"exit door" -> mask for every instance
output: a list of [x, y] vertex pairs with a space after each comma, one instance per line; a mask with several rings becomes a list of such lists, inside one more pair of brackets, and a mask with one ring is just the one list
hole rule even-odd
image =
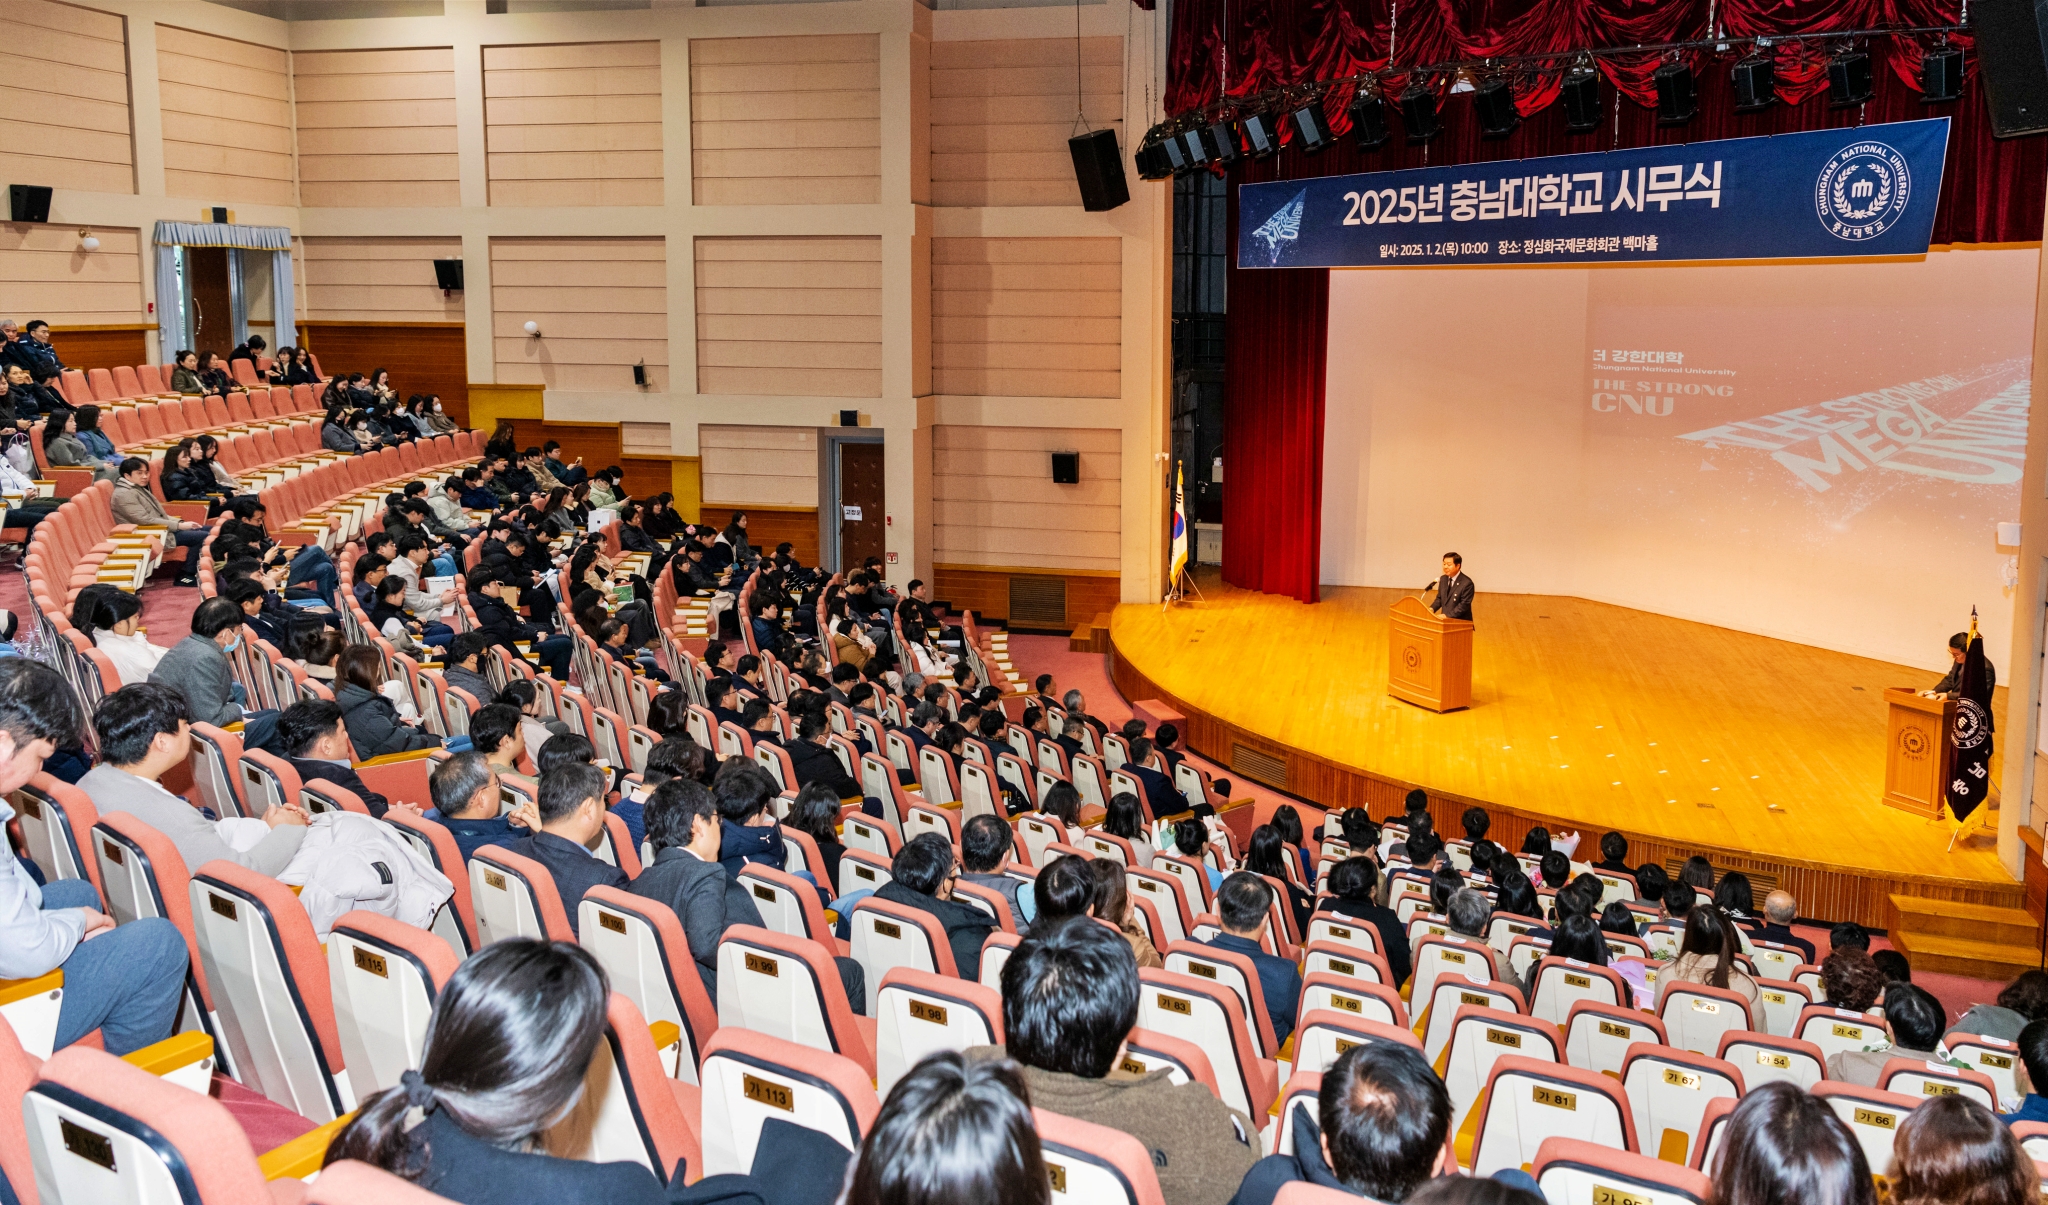
[[857, 567], [868, 557], [885, 558], [885, 530], [884, 444], [878, 442], [839, 441], [837, 445], [840, 568], [844, 571]]

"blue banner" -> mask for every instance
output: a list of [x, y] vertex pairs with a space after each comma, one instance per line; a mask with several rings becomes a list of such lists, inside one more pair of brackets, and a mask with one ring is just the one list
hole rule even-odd
[[1659, 147], [1242, 185], [1238, 266], [1250, 268], [1559, 264], [1901, 256], [1927, 252], [1942, 176], [1950, 120], [1946, 118]]

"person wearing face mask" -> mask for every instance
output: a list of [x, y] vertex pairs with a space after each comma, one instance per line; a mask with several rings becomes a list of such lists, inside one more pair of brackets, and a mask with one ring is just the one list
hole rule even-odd
[[134, 596], [115, 587], [97, 584], [83, 589], [74, 605], [71, 618], [74, 627], [94, 643], [112, 662], [123, 686], [145, 683], [169, 650], [150, 643], [140, 630], [140, 604]]
[[182, 586], [196, 586], [197, 548], [207, 539], [206, 525], [170, 517], [149, 487], [148, 463], [140, 458], [129, 457], [118, 466], [118, 480], [111, 498], [111, 509], [116, 522], [166, 528], [174, 542], [187, 550], [186, 571], [176, 582]]
[[422, 413], [433, 434], [450, 434], [463, 429], [446, 415], [440, 397], [429, 395], [423, 408]]
[[[147, 681], [174, 688], [183, 696], [191, 720], [223, 727], [246, 718], [235, 692], [241, 688], [233, 682], [228, 655], [239, 648], [244, 637], [243, 626], [246, 617], [241, 607], [225, 598], [217, 597], [204, 601], [193, 615], [190, 634], [164, 654]], [[245, 744], [259, 744], [247, 735], [253, 724], [245, 727]]]
[[354, 454], [369, 450], [369, 446], [358, 442], [355, 433], [357, 413], [344, 410], [330, 413], [328, 420], [322, 427], [321, 438], [322, 445], [326, 450]]

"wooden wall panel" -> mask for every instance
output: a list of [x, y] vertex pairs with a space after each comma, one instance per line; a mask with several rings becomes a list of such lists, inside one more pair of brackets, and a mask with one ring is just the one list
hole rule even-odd
[[112, 193], [135, 193], [124, 22], [121, 16], [46, 0], [12, 0], [6, 7], [6, 36], [0, 39], [0, 111], [8, 115], [8, 136], [0, 144], [0, 176], [8, 181]]
[[871, 204], [880, 201], [880, 55], [878, 34], [692, 39], [691, 48], [693, 200], [702, 205]]
[[[668, 385], [667, 309], [665, 240], [656, 238], [500, 238], [491, 240], [493, 332], [498, 381], [576, 390], [632, 390], [632, 365], [644, 358], [650, 388], [663, 391]], [[528, 337], [523, 328], [527, 320], [540, 323], [541, 338]]]
[[297, 204], [286, 51], [160, 24], [157, 31], [166, 187], [170, 195], [216, 202], [243, 201], [287, 206]]
[[434, 259], [461, 258], [463, 244], [458, 236], [421, 238], [399, 237], [315, 237], [302, 240], [304, 259], [300, 274], [305, 283], [305, 316], [318, 321], [462, 323], [465, 305], [460, 295], [444, 295], [435, 282]]
[[296, 52], [291, 60], [299, 158], [301, 203], [308, 207], [459, 206], [453, 49], [439, 48]]
[[814, 429], [794, 427], [701, 425], [698, 434], [705, 513], [714, 514], [722, 507], [764, 506], [815, 509], [819, 495], [817, 434]]
[[1012, 621], [1009, 613], [1010, 579], [1014, 576], [1048, 576], [1065, 578], [1066, 614], [1055, 630], [1069, 631], [1115, 608], [1120, 600], [1120, 576], [1110, 575], [1067, 573], [1029, 569], [938, 563], [934, 564], [933, 596], [955, 610], [971, 610], [982, 620], [1007, 622], [1013, 627], [1042, 627]]
[[140, 323], [131, 327], [108, 329], [69, 330], [53, 323], [52, 340], [65, 366], [76, 369], [109, 368], [154, 362], [159, 358], [155, 353], [155, 330]]
[[664, 202], [659, 42], [650, 41], [484, 47], [484, 76], [489, 204], [513, 206], [657, 206]]
[[[940, 425], [933, 428], [933, 558], [937, 562], [1111, 571], [1120, 569], [1121, 484], [1120, 433], [1117, 429], [1082, 429]], [[1080, 483], [1072, 485], [1055, 484], [1050, 477], [1052, 451], [1080, 452]]]
[[365, 322], [303, 319], [298, 323], [303, 344], [318, 353], [322, 368], [331, 374], [361, 372], [368, 374], [378, 367], [389, 368], [394, 389], [404, 398], [416, 393], [440, 396], [445, 412], [459, 424], [465, 423], [468, 411], [465, 329], [463, 323]]
[[770, 508], [750, 507], [738, 508], [705, 502], [701, 506], [702, 519], [722, 525], [728, 522], [734, 509], [745, 509], [748, 516], [748, 541], [754, 548], [772, 551], [781, 541], [792, 543], [792, 555], [803, 565], [816, 567], [820, 563], [819, 516], [816, 507]]
[[[619, 429], [617, 424], [586, 424], [552, 423], [537, 419], [515, 419], [514, 424], [515, 443], [521, 448], [542, 447], [550, 440], [560, 443], [564, 463], [572, 463], [580, 456], [587, 470], [592, 472], [620, 463]], [[633, 492], [637, 487], [628, 479], [628, 489]]]
[[931, 251], [932, 389], [939, 395], [1121, 397], [1121, 240], [1113, 238], [934, 238]]
[[0, 223], [0, 295], [5, 295], [8, 312], [23, 323], [39, 317], [56, 327], [91, 325], [139, 324], [147, 321], [142, 295], [142, 248], [140, 232], [133, 228], [93, 227], [101, 246], [91, 253], [79, 250], [78, 226], [70, 226]]
[[[943, 206], [1080, 206], [1067, 139], [1074, 133], [1077, 43], [1071, 38], [933, 42], [931, 49], [930, 108], [932, 204]], [[1111, 36], [1080, 39], [1078, 52], [1084, 112], [1090, 129], [1113, 128], [1123, 146], [1123, 38]]]
[[724, 237], [695, 239], [698, 393], [731, 394], [879, 397], [881, 390], [881, 245], [878, 236], [851, 237]]

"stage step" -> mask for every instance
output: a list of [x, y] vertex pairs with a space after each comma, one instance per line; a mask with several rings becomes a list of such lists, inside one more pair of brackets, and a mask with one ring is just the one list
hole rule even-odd
[[1957, 975], [2003, 982], [2042, 964], [2040, 926], [2031, 915], [2020, 909], [1937, 900], [1892, 893], [1888, 898], [1891, 920], [1889, 939], [1910, 960], [1915, 970]]

